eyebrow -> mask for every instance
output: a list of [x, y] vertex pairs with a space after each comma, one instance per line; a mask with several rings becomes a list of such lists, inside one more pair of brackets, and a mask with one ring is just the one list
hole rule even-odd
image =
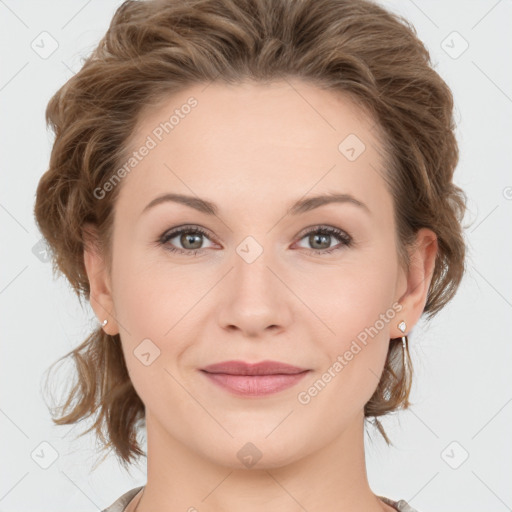
[[[299, 215], [330, 203], [345, 203], [354, 205], [359, 207], [371, 215], [368, 206], [349, 194], [333, 193], [328, 193], [299, 200], [292, 204], [287, 213], [293, 215]], [[158, 205], [165, 202], [172, 202], [185, 205], [198, 211], [210, 215], [218, 215], [219, 209], [213, 202], [196, 197], [181, 194], [171, 193], [167, 193], [153, 199], [144, 209], [141, 214]]]

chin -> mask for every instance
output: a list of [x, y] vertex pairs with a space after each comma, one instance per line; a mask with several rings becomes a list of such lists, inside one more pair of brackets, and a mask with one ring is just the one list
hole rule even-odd
[[[232, 432], [234, 439], [214, 440], [207, 446], [196, 446], [196, 452], [202, 457], [209, 460], [214, 464], [235, 470], [261, 470], [279, 468], [292, 463], [307, 455], [307, 451], [304, 447], [310, 445], [305, 438], [302, 443], [299, 439], [288, 436], [288, 442], [283, 442], [283, 438], [274, 432], [269, 437], [265, 437], [273, 429], [260, 428], [258, 435], [253, 435], [251, 429], [245, 434], [240, 431], [236, 433]], [[209, 439], [206, 435], [203, 439]]]

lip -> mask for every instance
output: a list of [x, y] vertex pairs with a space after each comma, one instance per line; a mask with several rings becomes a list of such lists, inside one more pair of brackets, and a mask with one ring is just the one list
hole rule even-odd
[[298, 383], [310, 370], [276, 361], [264, 361], [253, 364], [240, 361], [226, 361], [201, 368], [201, 372], [212, 382], [238, 396], [263, 396], [276, 393], [291, 387]]
[[283, 374], [288, 375], [301, 373], [308, 370], [303, 368], [276, 361], [267, 360], [256, 363], [247, 363], [243, 361], [235, 360], [231, 360], [206, 366], [201, 370], [218, 375], [219, 373], [233, 375], [257, 376]]

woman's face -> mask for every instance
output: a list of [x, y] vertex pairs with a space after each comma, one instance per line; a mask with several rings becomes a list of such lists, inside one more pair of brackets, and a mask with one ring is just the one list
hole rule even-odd
[[[240, 468], [263, 455], [258, 467], [274, 467], [295, 461], [333, 442], [362, 420], [363, 408], [378, 384], [391, 337], [401, 336], [396, 326], [403, 319], [410, 320], [406, 299], [407, 278], [398, 265], [392, 200], [382, 176], [385, 171], [381, 148], [374, 125], [347, 99], [298, 81], [259, 85], [196, 85], [169, 98], [168, 102], [141, 119], [132, 149], [138, 153], [118, 186], [122, 187], [115, 209], [111, 285], [113, 306], [108, 326], [119, 330], [131, 380], [146, 409], [147, 420], [165, 436], [215, 463]], [[203, 369], [209, 365], [234, 360], [249, 363], [276, 361], [308, 370], [300, 376], [247, 377], [206, 374]], [[328, 194], [354, 198], [337, 202], [304, 202], [313, 197]], [[168, 193], [190, 197], [190, 204], [166, 199], [150, 204]], [[214, 214], [205, 204], [214, 204]]]

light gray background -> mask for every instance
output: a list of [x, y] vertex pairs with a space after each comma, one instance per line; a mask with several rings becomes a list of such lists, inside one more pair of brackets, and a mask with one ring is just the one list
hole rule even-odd
[[[512, 287], [511, 253], [512, 175], [510, 167], [512, 142], [511, 0], [439, 1], [386, 0], [381, 3], [409, 19], [430, 51], [436, 68], [454, 91], [461, 156], [455, 179], [470, 198], [467, 220], [468, 272], [454, 301], [428, 325], [421, 321], [409, 339], [416, 376], [412, 394], [413, 408], [382, 421], [396, 446], [389, 449], [370, 426], [373, 442], [367, 440], [368, 475], [373, 492], [396, 499], [403, 498], [421, 512], [462, 511], [468, 512], [512, 510], [512, 442], [511, 329]], [[53, 281], [50, 264], [40, 260], [32, 250], [41, 238], [33, 219], [34, 194], [39, 179], [47, 167], [53, 136], [45, 127], [44, 112], [51, 95], [81, 67], [81, 58], [87, 56], [104, 33], [120, 1], [55, 1], [49, 2], [0, 0], [0, 61], [1, 156], [0, 221], [3, 236], [0, 245], [1, 368], [0, 441], [0, 511], [99, 511], [129, 489], [146, 483], [144, 462], [128, 476], [111, 457], [91, 474], [96, 448], [92, 436], [74, 442], [73, 437], [83, 427], [54, 427], [41, 393], [43, 372], [63, 354], [81, 342], [97, 321], [89, 306], [83, 310], [64, 278]], [[58, 49], [44, 59], [30, 47], [41, 42], [43, 30], [58, 42]], [[44, 442], [49, 443], [59, 456], [47, 470], [36, 463], [50, 457], [51, 449]]]

